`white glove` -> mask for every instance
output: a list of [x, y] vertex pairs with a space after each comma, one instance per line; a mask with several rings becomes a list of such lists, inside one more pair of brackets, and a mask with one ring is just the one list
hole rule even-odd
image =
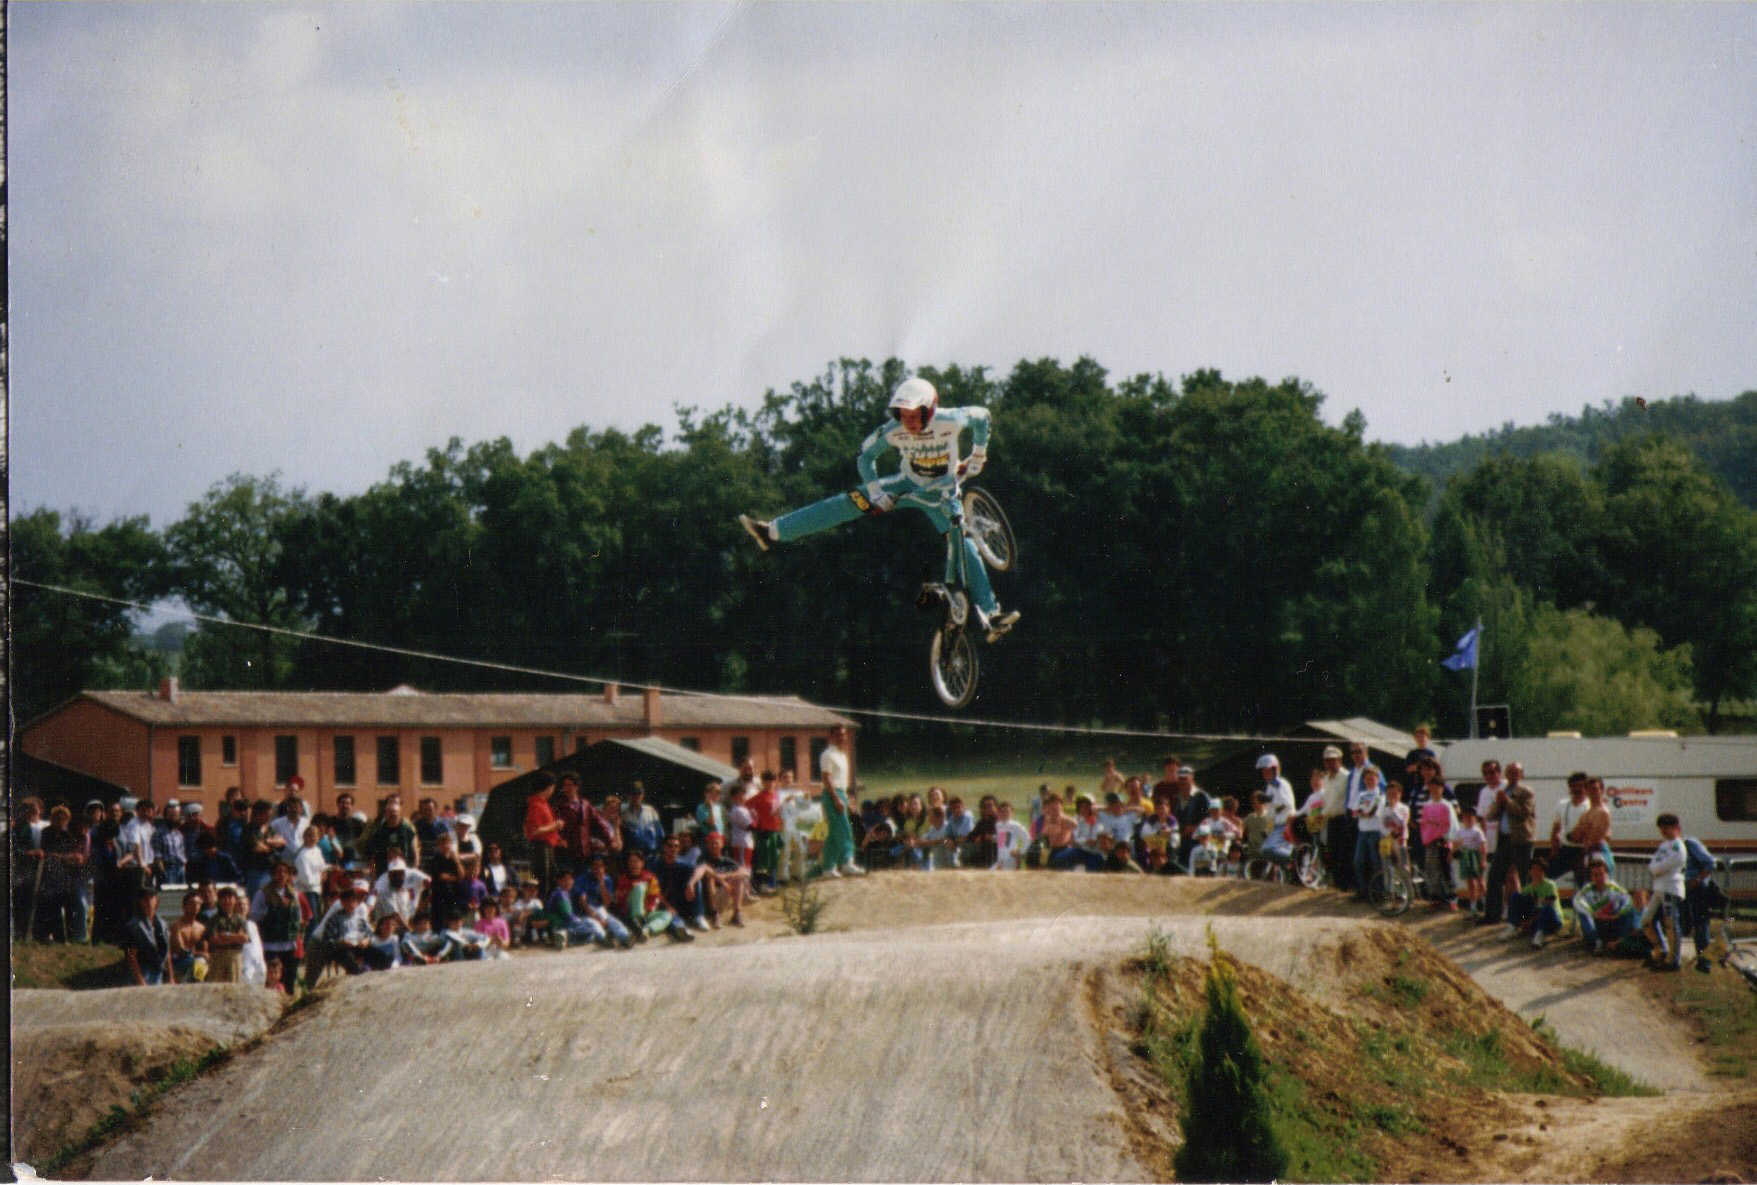
[[883, 488], [882, 483], [876, 481], [866, 485], [866, 493], [869, 501], [877, 512], [888, 512], [895, 505], [895, 498]]
[[969, 477], [974, 477], [981, 473], [984, 467], [986, 459], [986, 449], [978, 449], [973, 451], [964, 467], [964, 476]]

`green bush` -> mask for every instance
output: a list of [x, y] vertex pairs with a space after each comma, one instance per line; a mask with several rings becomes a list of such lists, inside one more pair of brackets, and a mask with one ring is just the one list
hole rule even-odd
[[1184, 1181], [1268, 1182], [1284, 1177], [1289, 1160], [1271, 1124], [1264, 1059], [1239, 1002], [1233, 971], [1210, 933], [1212, 956], [1207, 979], [1207, 1008], [1199, 1036], [1199, 1059], [1190, 1067], [1181, 1122], [1185, 1141], [1174, 1159], [1177, 1176]]
[[808, 935], [816, 931], [821, 917], [829, 904], [814, 881], [793, 881], [783, 888], [780, 898], [783, 914], [790, 928], [797, 934]]

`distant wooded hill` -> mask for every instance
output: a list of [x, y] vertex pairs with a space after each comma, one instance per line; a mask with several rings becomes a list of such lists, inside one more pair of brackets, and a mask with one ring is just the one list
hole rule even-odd
[[1619, 403], [1584, 407], [1579, 416], [1552, 415], [1545, 424], [1519, 428], [1510, 422], [1498, 429], [1449, 442], [1387, 446], [1396, 465], [1426, 477], [1440, 490], [1451, 476], [1472, 470], [1486, 457], [1502, 454], [1523, 458], [1554, 452], [1570, 454], [1591, 465], [1609, 445], [1647, 432], [1664, 432], [1688, 446], [1712, 472], [1728, 483], [1744, 505], [1757, 509], [1757, 390], [1749, 390], [1729, 402], [1708, 402], [1691, 395], [1648, 403], [1629, 397]]

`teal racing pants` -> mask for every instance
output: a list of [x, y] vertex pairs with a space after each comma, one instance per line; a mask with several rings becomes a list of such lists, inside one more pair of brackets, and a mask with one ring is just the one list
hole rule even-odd
[[[962, 514], [954, 484], [920, 486], [901, 473], [880, 480], [879, 486], [895, 499], [895, 507], [912, 506], [922, 511], [939, 535], [958, 534], [956, 542], [962, 544], [965, 560], [962, 582], [954, 553], [948, 547], [945, 580], [948, 584], [962, 583], [969, 590], [977, 607], [986, 615], [993, 615], [1000, 608], [989, 581], [986, 567], [972, 540], [963, 536], [952, 516]], [[838, 526], [872, 511], [866, 487], [858, 487], [780, 516], [772, 522], [777, 541], [789, 542]]]

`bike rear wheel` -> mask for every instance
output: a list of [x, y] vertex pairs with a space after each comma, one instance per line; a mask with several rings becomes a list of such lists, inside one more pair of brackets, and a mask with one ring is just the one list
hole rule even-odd
[[1396, 869], [1386, 868], [1375, 874], [1368, 893], [1369, 898], [1380, 913], [1387, 917], [1399, 916], [1408, 911], [1412, 905], [1414, 895], [1413, 886], [1408, 877]]
[[1320, 850], [1315, 844], [1305, 843], [1296, 848], [1293, 863], [1295, 877], [1300, 884], [1311, 889], [1323, 888], [1327, 882], [1327, 873], [1324, 867]]
[[934, 690], [944, 704], [953, 709], [963, 708], [971, 702], [976, 692], [979, 670], [977, 650], [968, 630], [962, 626], [948, 624], [935, 631], [930, 646], [930, 673]]
[[995, 571], [1006, 572], [1013, 567], [1017, 557], [1017, 544], [1009, 521], [997, 501], [983, 489], [968, 486], [964, 491], [962, 500], [966, 531], [986, 564]]

